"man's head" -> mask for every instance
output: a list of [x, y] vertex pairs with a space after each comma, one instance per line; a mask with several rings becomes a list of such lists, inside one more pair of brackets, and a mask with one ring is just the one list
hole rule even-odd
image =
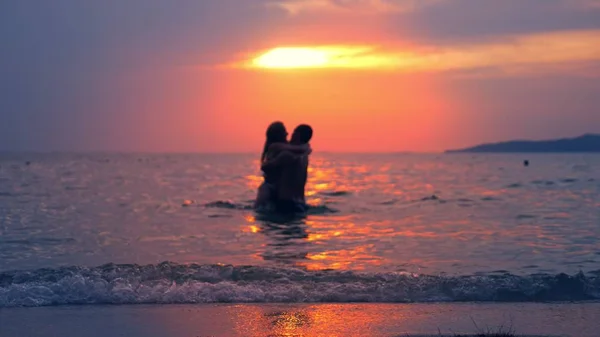
[[296, 144], [304, 144], [308, 143], [311, 139], [313, 134], [313, 130], [310, 126], [305, 124], [301, 124], [295, 128], [291, 137], [290, 142]]

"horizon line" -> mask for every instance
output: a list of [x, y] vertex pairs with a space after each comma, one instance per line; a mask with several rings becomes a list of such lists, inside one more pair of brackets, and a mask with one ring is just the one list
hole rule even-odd
[[[260, 151], [154, 151], [120, 150], [4, 150], [0, 149], [0, 155], [7, 154], [146, 154], [150, 155], [157, 154], [188, 154], [211, 155], [222, 155], [226, 154], [231, 155], [247, 155], [256, 154], [260, 155]], [[393, 151], [320, 151], [316, 150], [312, 153], [327, 154], [444, 154], [446, 150], [436, 151], [402, 151], [404, 150]]]

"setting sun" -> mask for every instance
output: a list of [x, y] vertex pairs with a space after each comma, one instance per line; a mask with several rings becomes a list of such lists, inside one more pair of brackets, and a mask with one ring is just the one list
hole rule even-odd
[[275, 48], [265, 53], [257, 58], [253, 61], [254, 65], [265, 68], [295, 68], [318, 67], [324, 66], [328, 63], [330, 56], [326, 51], [322, 50], [307, 48]]
[[301, 68], [374, 68], [383, 67], [390, 62], [387, 57], [373, 53], [374, 48], [366, 46], [318, 46], [314, 47], [278, 47], [270, 50], [258, 56], [251, 61], [251, 67], [260, 68], [282, 69]]

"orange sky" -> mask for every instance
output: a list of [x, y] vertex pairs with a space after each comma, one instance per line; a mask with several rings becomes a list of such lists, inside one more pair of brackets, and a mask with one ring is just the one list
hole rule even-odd
[[[426, 76], [363, 72], [310, 71], [293, 70], [286, 71], [239, 73], [233, 72], [223, 75], [210, 106], [216, 111], [215, 127], [220, 130], [228, 130], [233, 136], [231, 148], [239, 147], [239, 140], [256, 139], [256, 133], [262, 138], [267, 124], [271, 121], [282, 119], [290, 130], [299, 123], [309, 123], [315, 130], [314, 147], [335, 150], [340, 149], [362, 151], [378, 150], [391, 151], [398, 149], [398, 142], [417, 141], [421, 149], [436, 147], [436, 143], [444, 136], [444, 127], [451, 127], [447, 112], [453, 111], [451, 99], [435, 93], [440, 91], [434, 77]], [[443, 131], [437, 135], [432, 133]]]
[[[315, 131], [313, 146], [317, 151], [437, 151], [485, 142], [521, 138], [543, 139], [599, 132], [600, 76], [600, 8], [595, 0], [519, 1], [419, 0], [277, 0], [194, 2], [174, 6], [155, 0], [112, 4], [76, 3], [59, 0], [56, 6], [24, 6], [16, 2], [9, 7], [4, 22], [13, 35], [8, 41], [8, 57], [0, 62], [0, 70], [5, 69], [3, 111], [9, 112], [0, 129], [0, 143], [7, 149], [210, 152], [259, 152], [267, 125], [276, 119], [284, 122], [290, 130], [300, 123], [310, 123]], [[30, 22], [29, 30], [17, 30], [18, 22]], [[78, 27], [77, 33], [68, 27]]]
[[[351, 39], [336, 38], [337, 29], [324, 30], [344, 44], [331, 45], [308, 42], [322, 40], [323, 27], [312, 35], [303, 27], [298, 27], [299, 33], [287, 32], [292, 38], [280, 40], [273, 48], [292, 48], [292, 51], [270, 59], [261, 64], [261, 56], [269, 57], [270, 49], [262, 49], [238, 57], [222, 75], [211, 106], [217, 112], [216, 129], [231, 130], [237, 135], [229, 142], [231, 149], [241, 146], [240, 142], [255, 138], [258, 129], [262, 131], [270, 121], [283, 120], [290, 130], [297, 124], [308, 123], [314, 127], [316, 134], [313, 144], [317, 150], [366, 152], [375, 151], [442, 151], [448, 143], [462, 146], [470, 144], [457, 138], [457, 133], [468, 131], [473, 125], [462, 120], [463, 111], [478, 108], [467, 101], [453, 97], [451, 87], [455, 82], [442, 73], [451, 71], [474, 70], [491, 67], [500, 73], [495, 76], [506, 77], [562, 72], [573, 73], [578, 71], [579, 62], [600, 60], [600, 31], [581, 31], [533, 34], [513, 37], [504, 41], [493, 41], [458, 46], [416, 45], [407, 41], [401, 42], [385, 40], [385, 33], [375, 30], [364, 32], [354, 45]], [[310, 65], [311, 51], [318, 54], [317, 65]], [[327, 61], [327, 53], [333, 54]], [[232, 119], [241, 121], [233, 124]]]

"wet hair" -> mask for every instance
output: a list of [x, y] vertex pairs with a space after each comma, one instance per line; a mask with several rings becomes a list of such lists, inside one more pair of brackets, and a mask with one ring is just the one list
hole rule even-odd
[[304, 144], [304, 143], [308, 143], [311, 139], [313, 135], [313, 131], [312, 127], [306, 124], [302, 124], [300, 125], [299, 125], [295, 128], [294, 133], [296, 136], [298, 141], [299, 141]]
[[283, 123], [279, 121], [271, 123], [267, 129], [266, 134], [266, 139], [261, 157], [261, 163], [265, 160], [266, 155], [271, 144], [278, 143], [286, 142], [287, 132], [285, 127]]

